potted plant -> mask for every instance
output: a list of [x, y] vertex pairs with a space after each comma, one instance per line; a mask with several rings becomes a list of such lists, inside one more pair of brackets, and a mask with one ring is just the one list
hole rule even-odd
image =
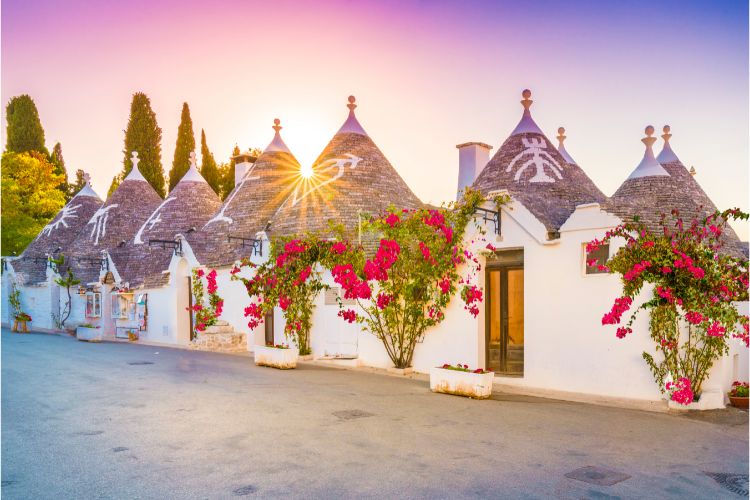
[[453, 365], [449, 364], [445, 364], [440, 367], [431, 368], [430, 373], [430, 389], [434, 392], [464, 396], [477, 399], [487, 399], [491, 396], [494, 373], [480, 368], [475, 370], [471, 370], [468, 365], [462, 364]]
[[15, 317], [13, 326], [12, 331], [19, 333], [28, 333], [29, 331], [27, 323], [31, 323], [32, 319], [30, 315], [24, 312], [19, 312]]
[[102, 339], [102, 331], [100, 327], [89, 323], [85, 323], [80, 325], [76, 328], [76, 337], [79, 341], [96, 342], [100, 342]]
[[266, 366], [281, 369], [291, 369], [296, 368], [299, 352], [298, 348], [290, 346], [286, 344], [280, 344], [274, 345], [270, 344], [268, 345], [256, 345], [254, 353], [255, 364], [259, 366]]
[[733, 381], [732, 388], [728, 395], [732, 406], [737, 408], [748, 409], [748, 398], [750, 390], [750, 385], [746, 382]]

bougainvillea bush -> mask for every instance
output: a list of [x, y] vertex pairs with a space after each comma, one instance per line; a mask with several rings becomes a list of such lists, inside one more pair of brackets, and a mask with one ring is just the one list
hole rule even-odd
[[[605, 263], [590, 261], [586, 264], [620, 275], [623, 288], [623, 295], [615, 299], [613, 308], [602, 317], [603, 325], [620, 325], [616, 331], [617, 338], [624, 338], [631, 334], [634, 321], [640, 310], [647, 310], [650, 315], [650, 335], [655, 343], [656, 355], [644, 352], [643, 356], [662, 392], [678, 403], [687, 405], [700, 396], [702, 384], [714, 362], [728, 352], [730, 339], [738, 339], [747, 346], [750, 339], [748, 332], [748, 317], [738, 313], [737, 302], [748, 301], [748, 260], [724, 249], [724, 234], [729, 220], [747, 220], [748, 215], [735, 209], [712, 214], [704, 219], [685, 224], [676, 210], [671, 217], [661, 216], [661, 231], [655, 234], [637, 220], [620, 226], [608, 232], [602, 240], [594, 240], [587, 245], [587, 253], [614, 239], [624, 239], [624, 245]], [[649, 298], [633, 311], [623, 325], [623, 318], [647, 283], [654, 289]]]
[[[214, 269], [207, 273], [203, 269], [197, 268], [192, 270], [192, 292], [194, 302], [192, 306], [192, 311], [195, 315], [195, 330], [202, 333], [209, 326], [215, 325], [222, 313], [224, 302], [218, 293], [218, 288], [216, 280], [217, 273]], [[208, 302], [205, 298], [205, 291], [208, 291]], [[203, 278], [206, 277], [206, 285], [204, 290]]]
[[[339, 300], [341, 319], [351, 323], [357, 322], [382, 341], [389, 356], [397, 368], [410, 367], [416, 344], [429, 328], [441, 322], [451, 297], [460, 288], [461, 297], [468, 312], [476, 317], [483, 294], [474, 282], [480, 263], [464, 246], [463, 235], [477, 207], [484, 198], [476, 191], [467, 190], [461, 201], [439, 209], [402, 210], [391, 207], [383, 214], [362, 217], [361, 240], [372, 244], [354, 243], [343, 237], [343, 228], [336, 229], [337, 239], [326, 239], [314, 234], [295, 239], [283, 239], [273, 242], [271, 259], [260, 266], [254, 266], [247, 261], [242, 264], [256, 268], [253, 278], [242, 277], [239, 267], [232, 270], [234, 279], [243, 281], [252, 301], [245, 311], [245, 316], [250, 318], [248, 326], [254, 329], [275, 306], [282, 308], [286, 321], [286, 333], [294, 338], [299, 347], [308, 346], [314, 297], [328, 286], [322, 282], [322, 272], [327, 269], [344, 293]], [[459, 275], [459, 265], [469, 263], [468, 277]], [[500, 205], [507, 200], [498, 198], [494, 201]]]
[[[318, 293], [328, 287], [322, 282], [321, 263], [328, 262], [331, 242], [309, 233], [303, 238], [283, 238], [275, 240], [272, 246], [270, 259], [258, 267], [247, 259], [231, 270], [232, 280], [242, 281], [252, 302], [244, 309], [244, 316], [249, 318], [248, 327], [253, 329], [263, 322], [265, 315], [273, 311], [274, 307], [280, 307], [285, 318], [285, 335], [295, 341], [302, 355], [310, 353], [309, 337], [314, 309], [314, 300]], [[244, 277], [241, 273], [241, 267], [255, 268], [255, 272], [251, 278]]]

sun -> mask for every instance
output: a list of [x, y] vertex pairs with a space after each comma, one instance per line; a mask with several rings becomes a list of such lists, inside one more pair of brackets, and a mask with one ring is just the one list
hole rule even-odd
[[313, 169], [311, 165], [307, 166], [302, 166], [300, 171], [300, 175], [304, 178], [306, 179], [310, 179], [313, 175]]

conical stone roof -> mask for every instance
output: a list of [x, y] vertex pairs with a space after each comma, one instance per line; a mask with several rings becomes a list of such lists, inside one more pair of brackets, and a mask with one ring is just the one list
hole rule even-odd
[[542, 132], [532, 118], [529, 110], [532, 103], [530, 90], [524, 90], [521, 103], [524, 107], [524, 113], [518, 125], [498, 150], [474, 182], [473, 187], [486, 195], [498, 191], [507, 190], [509, 194], [522, 203], [547, 229], [551, 233], [556, 233], [560, 227], [580, 204], [605, 201], [605, 196], [579, 166], [566, 160]]
[[220, 208], [189, 241], [198, 258], [203, 264], [216, 266], [228, 265], [243, 257], [249, 256], [252, 250], [240, 240], [229, 241], [230, 237], [253, 239], [261, 232], [265, 230], [269, 222], [281, 204], [289, 195], [300, 175], [301, 168], [297, 160], [281, 138], [280, 132], [281, 128], [279, 119], [275, 119], [273, 128], [275, 132], [273, 139], [234, 189], [228, 196]]
[[272, 235], [291, 235], [314, 231], [325, 232], [328, 228], [328, 221], [340, 222], [353, 237], [358, 229], [360, 213], [377, 214], [382, 213], [392, 204], [399, 208], [415, 209], [423, 205], [357, 121], [354, 111], [356, 107], [354, 96], [349, 96], [349, 115], [343, 125], [336, 133], [312, 166], [312, 175], [308, 178], [299, 177], [295, 182], [292, 191], [273, 218], [271, 228]]
[[105, 202], [91, 217], [78, 235], [72, 247], [69, 262], [73, 267], [75, 276], [84, 283], [95, 281], [99, 275], [99, 268], [90, 259], [100, 258], [103, 250], [113, 251], [118, 246], [129, 241], [163, 200], [139, 172], [137, 153], [133, 152], [133, 167], [130, 173]]
[[168, 269], [174, 249], [166, 245], [159, 246], [156, 240], [167, 241], [174, 241], [178, 234], [185, 236], [189, 241], [193, 234], [205, 224], [220, 208], [221, 200], [202, 176], [197, 168], [195, 153], [191, 154], [191, 166], [175, 187], [139, 228], [131, 240], [123, 247], [116, 247], [111, 253], [114, 262], [124, 280], [128, 282], [131, 288], [142, 286], [149, 287], [161, 286], [168, 282], [168, 275], [164, 272]]
[[61, 253], [67, 256], [76, 238], [92, 216], [102, 205], [102, 201], [88, 183], [88, 176], [86, 176], [86, 184], [58, 213], [26, 248], [19, 259], [15, 259], [12, 264], [15, 271], [22, 274], [23, 281], [27, 284], [37, 284], [46, 280], [46, 263], [42, 259], [49, 255], [56, 256]]
[[[631, 220], [635, 215], [653, 231], [661, 231], [660, 219], [663, 213], [671, 217], [671, 210], [678, 210], [681, 218], [688, 224], [694, 217], [700, 219], [716, 211], [717, 207], [703, 190], [694, 177], [682, 163], [672, 149], [669, 141], [672, 137], [670, 125], [665, 125], [663, 131], [664, 146], [658, 156], [654, 156], [652, 146], [656, 139], [651, 137], [655, 130], [651, 125], [646, 128], [647, 137], [642, 140], [646, 146], [644, 158], [638, 166], [613, 195], [607, 205], [609, 209], [627, 220]], [[727, 249], [735, 255], [742, 251], [742, 244], [733, 229], [727, 227], [725, 238]], [[658, 168], [653, 165], [656, 161]], [[650, 175], [643, 174], [650, 171]]]

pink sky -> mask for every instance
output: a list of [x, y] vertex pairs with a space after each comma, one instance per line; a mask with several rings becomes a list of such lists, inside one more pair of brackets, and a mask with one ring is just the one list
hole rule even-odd
[[[649, 2], [621, 4], [605, 2], [455, 2], [447, 1], [339, 2], [157, 1], [104, 2], [15, 0], [2, 3], [2, 100], [26, 92], [36, 100], [50, 147], [60, 140], [70, 173], [80, 167], [91, 173], [94, 188], [102, 195], [121, 166], [123, 140], [132, 92], [147, 92], [163, 131], [162, 160], [166, 172], [171, 166], [182, 101], [189, 102], [197, 140], [203, 127], [217, 160], [226, 161], [233, 145], [265, 147], [272, 137], [272, 118], [282, 119], [283, 138], [303, 165], [311, 164], [346, 117], [346, 96], [356, 95], [360, 122], [419, 197], [433, 203], [453, 197], [457, 176], [458, 142], [485, 141], [497, 149], [521, 117], [520, 90], [533, 89], [533, 117], [551, 140], [560, 125], [567, 127], [567, 149], [605, 194], [612, 194], [641, 159], [644, 126], [671, 124], [673, 149], [687, 166], [696, 166], [699, 182], [719, 207], [739, 206], [748, 210], [748, 92], [747, 5], [741, 2]], [[736, 227], [741, 238], [748, 239], [747, 227]]]

